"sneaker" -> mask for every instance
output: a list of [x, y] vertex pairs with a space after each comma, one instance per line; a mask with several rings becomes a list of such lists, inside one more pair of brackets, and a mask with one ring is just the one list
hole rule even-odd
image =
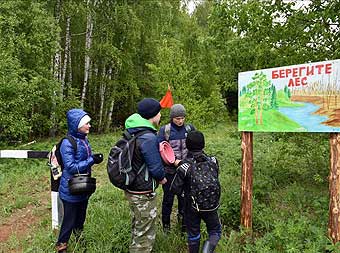
[[60, 253], [67, 253], [67, 243], [58, 243], [56, 247], [57, 252]]

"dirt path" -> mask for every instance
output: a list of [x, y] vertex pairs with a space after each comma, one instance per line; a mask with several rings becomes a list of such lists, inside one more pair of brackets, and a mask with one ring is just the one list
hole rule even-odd
[[48, 207], [50, 195], [49, 191], [48, 193], [40, 193], [36, 196], [39, 198], [39, 205], [30, 204], [24, 208], [16, 210], [10, 217], [1, 220], [0, 225], [0, 244], [4, 244], [9, 241], [13, 236], [19, 241], [23, 239], [28, 235], [31, 230], [41, 219], [42, 214], [50, 211]]

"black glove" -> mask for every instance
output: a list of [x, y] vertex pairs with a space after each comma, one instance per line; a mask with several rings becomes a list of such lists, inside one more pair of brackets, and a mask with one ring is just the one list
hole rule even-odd
[[98, 164], [102, 162], [103, 160], [103, 154], [99, 153], [100, 154], [93, 154], [92, 156], [95, 164]]

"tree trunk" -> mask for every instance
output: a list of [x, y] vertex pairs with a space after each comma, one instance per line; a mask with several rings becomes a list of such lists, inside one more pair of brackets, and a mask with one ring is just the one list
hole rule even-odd
[[[112, 119], [112, 115], [114, 106], [115, 99], [114, 101], [114, 94], [112, 94], [114, 89], [111, 89], [111, 102], [108, 110], [108, 114], [106, 124], [104, 131], [104, 132], [108, 132], [109, 129], [111, 124]], [[112, 80], [113, 71], [112, 73], [112, 68], [110, 65], [109, 74], [109, 79]]]
[[258, 98], [256, 95], [255, 109], [255, 122], [257, 126], [258, 123]]
[[104, 131], [107, 132], [109, 131], [112, 119], [113, 110], [114, 106], [114, 98], [112, 98], [111, 103], [109, 108], [108, 117], [105, 129]]
[[[61, 77], [60, 71], [61, 71], [60, 65], [61, 61], [61, 55], [59, 47], [58, 46], [56, 53], [55, 52], [54, 63], [54, 76], [57, 81], [60, 81]], [[56, 12], [55, 14], [56, 22], [59, 26], [60, 18], [61, 0], [57, 0], [56, 5]]]
[[69, 66], [68, 75], [69, 73], [68, 80], [68, 89], [72, 87], [72, 82], [73, 78], [72, 73], [72, 61], [71, 46], [71, 35], [70, 37], [70, 46], [68, 52], [69, 56], [68, 54], [68, 62], [69, 60], [68, 68]]
[[329, 187], [329, 212], [328, 231], [328, 235], [334, 244], [340, 240], [340, 225], [339, 221], [340, 217], [340, 177], [339, 179], [340, 173], [340, 161], [339, 157], [340, 153], [340, 133], [330, 133], [330, 164]]
[[242, 141], [241, 145], [242, 153], [242, 166], [241, 189], [241, 226], [247, 229], [252, 230], [252, 196], [253, 174], [253, 132], [242, 132]]
[[70, 52], [70, 40], [71, 42], [70, 35], [70, 26], [71, 20], [70, 16], [67, 16], [66, 21], [66, 36], [65, 40], [64, 59], [62, 75], [61, 80], [61, 85], [62, 99], [64, 96], [64, 91], [65, 83], [67, 68], [68, 60], [69, 62], [68, 56], [70, 55], [69, 50]]
[[[91, 108], [93, 112], [96, 112], [97, 114], [97, 95], [98, 85], [94, 85], [93, 84], [91, 92], [92, 91], [90, 102], [89, 100], [88, 104], [89, 108]], [[91, 67], [92, 70], [90, 71], [89, 76], [90, 80], [99, 80], [98, 75], [98, 68], [97, 64], [93, 63]], [[92, 77], [93, 75], [93, 79]]]
[[263, 122], [263, 113], [264, 97], [264, 90], [263, 88], [261, 92], [260, 107], [260, 123], [262, 126]]
[[99, 117], [98, 132], [101, 133], [103, 128], [102, 126], [103, 124], [103, 116], [104, 98], [106, 86], [105, 81], [106, 83], [106, 70], [105, 66], [104, 66], [102, 74], [102, 78], [101, 78], [99, 94], [100, 98], [100, 106]]
[[[89, 51], [91, 47], [92, 40], [93, 24], [91, 13], [90, 10], [87, 16], [86, 36], [85, 51], [85, 59], [84, 78], [84, 82], [81, 97], [81, 105], [82, 109], [84, 106], [84, 102], [86, 94], [86, 91], [89, 79], [90, 65], [90, 60]], [[89, 9], [90, 1], [91, 0], [88, 0], [87, 5]]]
[[[58, 97], [57, 90], [61, 89], [61, 87], [54, 87], [52, 97], [52, 105], [50, 119], [52, 127], [50, 129], [50, 133], [49, 133], [51, 137], [55, 137], [56, 133], [56, 111], [57, 99]], [[61, 56], [59, 47], [58, 47], [54, 57], [54, 76], [57, 81], [57, 85], [59, 85], [60, 77], [61, 77], [60, 72], [60, 68]], [[58, 25], [60, 21], [60, 18], [61, 0], [57, 0], [56, 3], [56, 10], [55, 14], [56, 22]]]

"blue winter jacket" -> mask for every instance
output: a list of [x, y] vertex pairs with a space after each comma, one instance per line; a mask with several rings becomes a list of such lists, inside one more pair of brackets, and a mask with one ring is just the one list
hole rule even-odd
[[[176, 125], [175, 123], [171, 122], [170, 125], [170, 132], [169, 139], [167, 140], [165, 136], [165, 125], [160, 128], [158, 135], [158, 140], [161, 144], [162, 141], [168, 141], [173, 150], [175, 155], [175, 159], [182, 160], [186, 158], [188, 151], [186, 147], [186, 143], [187, 131], [185, 123], [181, 126]], [[176, 167], [173, 165], [166, 165], [165, 168], [165, 172], [169, 174], [172, 174], [176, 173]], [[191, 124], [187, 126], [190, 126], [191, 131], [196, 129]]]
[[[134, 134], [141, 131], [145, 130], [149, 130], [151, 131], [142, 135], [137, 138], [140, 143], [139, 147], [142, 157], [145, 163], [149, 173], [154, 180], [159, 181], [164, 179], [165, 175], [163, 166], [159, 150], [159, 145], [156, 134], [156, 130], [154, 126], [147, 120], [141, 117], [139, 114], [136, 113], [127, 118], [125, 123], [125, 127], [130, 134]], [[155, 190], [156, 185], [149, 182], [145, 182], [142, 184], [142, 180], [137, 180], [132, 185], [129, 190], [136, 191], [136, 192], [141, 191]]]
[[60, 182], [59, 190], [59, 194], [60, 198], [66, 201], [71, 202], [80, 202], [85, 200], [89, 198], [89, 195], [71, 195], [69, 191], [68, 180], [72, 178], [74, 174], [83, 174], [87, 173], [91, 174], [91, 167], [94, 163], [92, 155], [91, 147], [89, 143], [86, 134], [78, 133], [78, 125], [82, 117], [84, 117], [87, 113], [80, 109], [73, 109], [67, 112], [68, 135], [72, 136], [75, 140], [77, 144], [77, 151], [76, 153], [68, 139], [64, 139], [61, 145], [60, 150], [63, 162], [63, 170]]

